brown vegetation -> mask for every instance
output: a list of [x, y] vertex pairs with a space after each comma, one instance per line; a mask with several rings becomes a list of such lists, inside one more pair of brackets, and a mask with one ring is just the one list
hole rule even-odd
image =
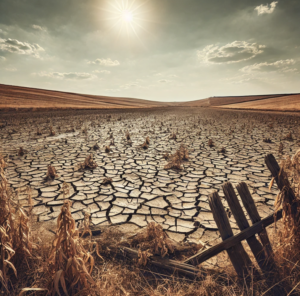
[[100, 148], [98, 144], [99, 143], [95, 143], [93, 147], [94, 150], [99, 150]]
[[282, 139], [289, 141], [293, 141], [293, 137], [291, 132], [290, 132]]
[[94, 267], [94, 259], [88, 251], [86, 251], [79, 237], [79, 233], [75, 225], [75, 221], [72, 217], [70, 209], [71, 203], [69, 200], [65, 200], [60, 213], [57, 219], [57, 228], [55, 237], [52, 244], [52, 248], [49, 257], [49, 266], [48, 271], [50, 278], [48, 289], [53, 295], [56, 293], [60, 295], [59, 283], [66, 296], [69, 292], [72, 295], [76, 294], [76, 291], [90, 290], [95, 283], [91, 276], [92, 271]]
[[223, 146], [219, 151], [218, 149], [218, 153], [222, 153], [222, 154], [226, 153], [226, 150]]
[[[17, 272], [15, 265], [27, 257], [31, 256], [33, 245], [31, 241], [29, 225], [29, 219], [23, 208], [19, 206], [18, 199], [18, 194], [9, 187], [5, 174], [6, 163], [2, 155], [0, 155], [0, 213], [1, 211], [0, 220], [0, 289], [4, 292], [8, 292], [10, 283], [9, 278], [9, 271], [12, 270], [17, 279]], [[31, 209], [31, 200], [29, 195], [29, 203]]]
[[18, 153], [19, 156], [23, 156], [25, 153], [23, 147], [20, 147]]
[[271, 139], [269, 138], [265, 138], [264, 137], [263, 142], [268, 143], [272, 143]]
[[284, 149], [283, 143], [281, 142], [280, 141], [279, 148], [279, 154], [283, 154], [284, 153], [283, 149]]
[[97, 166], [96, 162], [93, 159], [93, 155], [91, 152], [91, 154], [87, 156], [84, 162], [79, 164], [79, 170], [92, 170], [96, 168]]
[[131, 140], [131, 138], [129, 132], [130, 131], [126, 131], [125, 136], [127, 141]]
[[214, 144], [212, 139], [209, 139], [208, 141], [208, 145], [211, 149], [214, 145]]
[[50, 126], [49, 129], [50, 130], [50, 134], [48, 135], [53, 136], [55, 135], [55, 131], [54, 131], [52, 126]]
[[108, 178], [106, 176], [102, 182], [102, 185], [107, 185], [112, 184], [112, 178]]
[[144, 150], [148, 149], [148, 145], [146, 141], [141, 145], [141, 148], [145, 149]]
[[146, 266], [149, 257], [157, 255], [163, 258], [172, 254], [177, 253], [178, 256], [182, 256], [184, 250], [188, 254], [193, 254], [197, 252], [203, 246], [194, 244], [185, 246], [175, 242], [175, 241], [170, 239], [163, 229], [162, 226], [154, 222], [150, 222], [146, 228], [135, 236], [131, 242], [131, 246], [138, 248], [139, 252], [138, 264], [141, 265]]
[[165, 153], [164, 152], [163, 157], [165, 160], [169, 160], [170, 156], [170, 154], [169, 153]]
[[180, 147], [174, 154], [170, 155], [168, 159], [169, 161], [164, 167], [164, 169], [170, 169], [181, 170], [183, 169], [182, 164], [183, 161], [187, 161], [189, 157], [187, 148], [183, 145], [180, 146]]
[[57, 175], [55, 167], [50, 164], [49, 164], [47, 169], [47, 173], [45, 179], [44, 177], [44, 182], [46, 182], [53, 181]]
[[170, 137], [170, 139], [176, 140], [177, 138], [177, 136], [175, 132], [173, 132]]

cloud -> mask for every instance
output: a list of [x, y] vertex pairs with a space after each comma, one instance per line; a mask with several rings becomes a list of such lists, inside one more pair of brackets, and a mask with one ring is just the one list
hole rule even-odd
[[134, 79], [136, 80], [127, 83], [120, 86], [119, 88], [124, 89], [129, 89], [137, 88], [141, 89], [139, 88], [144, 88], [143, 84], [144, 80], [142, 79]]
[[102, 74], [110, 74], [111, 72], [107, 70], [99, 70], [101, 71], [97, 70], [94, 70], [93, 73]]
[[296, 63], [295, 60], [291, 59], [286, 59], [288, 60], [281, 60], [271, 63], [266, 62], [262, 63], [256, 63], [252, 65], [246, 66], [239, 70], [245, 73], [260, 72], [294, 72], [298, 70], [290, 67]]
[[9, 39], [4, 39], [0, 38], [0, 51], [7, 51], [13, 53], [28, 55], [31, 55], [35, 57], [39, 58], [39, 53], [45, 50], [42, 47], [37, 44], [31, 44], [26, 42], [22, 42], [15, 39], [7, 38]]
[[172, 82], [170, 80], [162, 79], [158, 81], [160, 82], [158, 83], [167, 83]]
[[105, 91], [112, 93], [120, 92], [120, 90], [118, 89], [105, 89]]
[[46, 77], [58, 79], [75, 80], [89, 80], [97, 78], [97, 76], [89, 73], [87, 73], [81, 72], [83, 73], [77, 72], [62, 73], [60, 72], [42, 72], [37, 74], [37, 75], [42, 77]]
[[154, 74], [154, 76], [159, 77], [165, 77], [174, 78], [179, 77], [177, 75], [173, 74], [167, 74], [158, 73]]
[[0, 57], [0, 61], [5, 61], [7, 59], [5, 57], [1, 56]]
[[38, 25], [33, 24], [32, 27], [33, 29], [41, 31], [46, 31], [48, 30], [44, 27], [42, 27]]
[[18, 70], [15, 68], [5, 68], [6, 71], [12, 72], [16, 72]]
[[93, 64], [105, 66], [110, 67], [119, 66], [120, 64], [121, 63], [117, 60], [113, 60], [109, 58], [105, 59], [101, 59], [99, 58], [94, 61], [90, 61], [89, 64]]
[[258, 13], [258, 15], [265, 14], [269, 14], [273, 13], [273, 12], [275, 9], [278, 2], [279, 1], [275, 1], [270, 4], [263, 5], [263, 4], [259, 6], [255, 7], [255, 11], [256, 9]]
[[264, 45], [259, 45], [255, 43], [249, 43], [245, 41], [234, 41], [234, 42], [227, 44], [223, 46], [214, 45], [214, 44], [206, 46], [202, 51], [198, 51], [198, 56], [199, 60], [205, 63], [221, 64], [225, 63], [226, 64], [235, 63], [251, 59], [257, 55], [263, 52]]
[[134, 83], [123, 84], [125, 85], [120, 86], [120, 88], [125, 89], [134, 88], [139, 87], [138, 83], [132, 82]]

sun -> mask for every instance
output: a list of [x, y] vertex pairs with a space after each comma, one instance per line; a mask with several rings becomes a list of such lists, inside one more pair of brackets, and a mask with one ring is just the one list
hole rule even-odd
[[139, 0], [141, 1], [133, 0], [109, 0], [108, 6], [105, 10], [106, 17], [109, 22], [111, 27], [117, 30], [119, 34], [127, 37], [134, 36], [140, 39], [139, 36], [141, 34], [141, 30], [145, 30], [144, 25], [146, 21], [146, 17], [145, 4], [148, 1]]
[[125, 22], [132, 22], [133, 20], [133, 13], [130, 11], [123, 11], [122, 13], [122, 17]]

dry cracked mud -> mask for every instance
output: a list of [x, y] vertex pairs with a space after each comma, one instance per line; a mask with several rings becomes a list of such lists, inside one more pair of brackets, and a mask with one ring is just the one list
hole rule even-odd
[[[200, 108], [162, 108], [149, 110], [65, 111], [9, 114], [0, 114], [0, 145], [2, 154], [9, 155], [7, 176], [12, 187], [21, 191], [27, 186], [31, 186], [35, 213], [40, 221], [56, 220], [63, 202], [62, 186], [64, 182], [69, 184], [70, 191], [68, 197], [73, 203], [72, 214], [78, 223], [83, 220], [83, 210], [88, 210], [91, 214], [91, 221], [93, 225], [123, 224], [127, 227], [145, 227], [151, 220], [161, 224], [171, 237], [179, 241], [184, 240], [195, 242], [201, 241], [211, 245], [220, 239], [208, 202], [208, 195], [216, 190], [223, 197], [222, 184], [228, 180], [235, 185], [242, 181], [247, 182], [262, 218], [273, 212], [277, 192], [275, 185], [269, 190], [270, 174], [264, 163], [264, 158], [267, 153], [273, 153], [277, 159], [294, 154], [299, 148], [298, 128], [300, 119], [297, 115], [228, 111]], [[165, 170], [166, 161], [163, 155], [167, 153], [174, 153], [182, 144], [187, 146], [189, 153], [189, 160], [183, 163], [183, 170]], [[98, 167], [92, 170], [79, 171], [79, 165], [91, 152]], [[49, 164], [55, 167], [58, 175], [52, 182], [43, 182]], [[151, 139], [148, 149], [140, 148], [147, 136]], [[239, 229], [229, 212], [231, 224], [235, 233]], [[109, 153], [105, 153], [105, 147], [111, 143], [113, 137], [114, 143]], [[112, 178], [112, 184], [102, 185], [104, 178]], [[290, 131], [294, 141], [283, 140]], [[126, 140], [125, 133], [128, 129], [132, 144]], [[25, 152], [23, 156], [18, 156], [18, 151], [21, 146]], [[283, 154], [279, 154], [279, 142], [283, 143]], [[49, 126], [53, 126], [54, 136], [49, 135]], [[177, 136], [177, 140], [169, 139], [174, 131]], [[209, 138], [215, 143], [213, 147], [208, 146]], [[271, 138], [271, 143], [264, 142], [263, 138]], [[99, 146], [98, 150], [92, 149], [96, 142]], [[225, 154], [219, 151], [224, 146]], [[41, 130], [41, 135], [37, 135], [37, 129]], [[222, 199], [226, 208], [228, 204]]]

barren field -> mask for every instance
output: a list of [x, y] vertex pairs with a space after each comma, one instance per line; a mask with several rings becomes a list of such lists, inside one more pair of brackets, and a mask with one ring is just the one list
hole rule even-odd
[[127, 108], [136, 108], [166, 106], [166, 103], [156, 102], [138, 99], [128, 98], [97, 96], [90, 95], [47, 90], [7, 85], [0, 84], [0, 109], [43, 109], [47, 108], [48, 109], [90, 109]]
[[281, 111], [289, 111], [294, 112], [300, 110], [300, 94], [277, 94], [275, 95], [246, 96], [237, 96], [213, 97], [201, 100], [180, 103], [178, 104], [182, 106], [197, 107], [207, 107], [222, 108], [250, 110], [258, 110]]
[[263, 99], [258, 101], [249, 101], [235, 104], [220, 106], [222, 108], [238, 109], [255, 110], [262, 110], [283, 111], [288, 111], [292, 112], [300, 110], [300, 95], [290, 95], [292, 96], [276, 97], [267, 99]]
[[[3, 114], [1, 118], [0, 143], [1, 153], [9, 156], [7, 177], [12, 187], [21, 189], [29, 185], [32, 189], [34, 201], [34, 211], [40, 224], [47, 222], [50, 228], [55, 229], [54, 222], [60, 211], [63, 201], [62, 187], [64, 182], [70, 185], [69, 199], [73, 201], [72, 214], [78, 223], [83, 220], [83, 210], [90, 210], [92, 225], [123, 225], [126, 229], [134, 232], [147, 225], [151, 220], [161, 224], [170, 237], [178, 241], [187, 241], [212, 245], [219, 241], [219, 234], [208, 204], [208, 195], [215, 191], [224, 196], [221, 186], [225, 182], [230, 180], [234, 185], [244, 180], [250, 188], [261, 216], [265, 217], [274, 211], [274, 201], [278, 192], [275, 188], [267, 189], [272, 177], [264, 162], [264, 158], [267, 153], [273, 153], [278, 160], [288, 154], [293, 155], [299, 148], [299, 134], [298, 129], [300, 118], [296, 116], [225, 111], [199, 108], [191, 109], [166, 108], [162, 109], [122, 111], [71, 111], [39, 112], [31, 114], [21, 113], [16, 116], [10, 113]], [[168, 162], [164, 157], [166, 153], [174, 153], [182, 144], [188, 149], [188, 160], [184, 161], [182, 170], [164, 169]], [[79, 166], [91, 152], [98, 167], [91, 170], [79, 170]], [[49, 163], [56, 168], [57, 176], [52, 182], [44, 182]], [[141, 147], [148, 135], [150, 142], [147, 150]], [[112, 184], [103, 184], [104, 178], [112, 178]], [[289, 141], [283, 139], [290, 131], [293, 139]], [[279, 153], [279, 142], [283, 143], [283, 155]], [[238, 228], [231, 216], [232, 227], [236, 232]], [[19, 157], [18, 152], [21, 146], [24, 150], [24, 155]], [[125, 138], [126, 130], [130, 134], [130, 141]], [[111, 152], [105, 152], [105, 146], [110, 146]], [[50, 126], [56, 135], [50, 136]], [[211, 138], [213, 146], [209, 148], [208, 143]], [[172, 133], [176, 133], [176, 139], [171, 139]], [[271, 139], [271, 143], [263, 142], [267, 138]], [[99, 150], [93, 149], [97, 142]]]

